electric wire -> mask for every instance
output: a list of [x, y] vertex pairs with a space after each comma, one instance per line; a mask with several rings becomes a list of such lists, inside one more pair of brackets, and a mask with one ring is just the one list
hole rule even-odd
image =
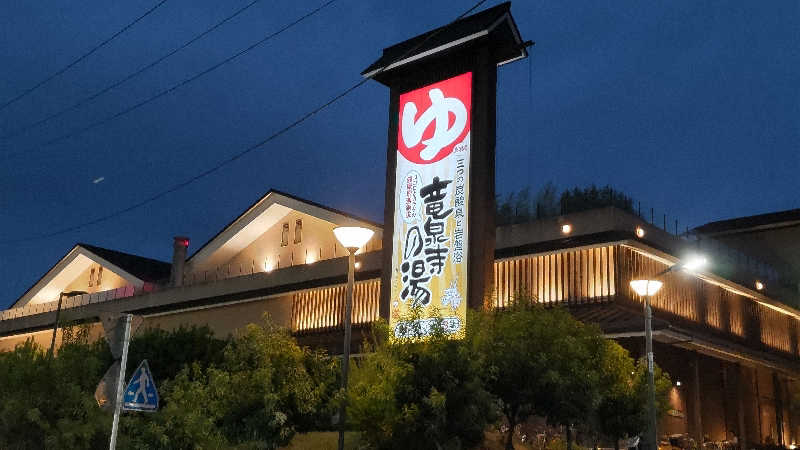
[[160, 57], [136, 70], [130, 74], [86, 97], [37, 121], [22, 127], [11, 133], [0, 136], [0, 139], [5, 140], [13, 138], [22, 134], [31, 129], [48, 122], [80, 107], [90, 102], [108, 92], [137, 77], [182, 50], [211, 33], [223, 25], [247, 10], [261, 0], [253, 0], [233, 13], [202, 32], [196, 35], [179, 46]]
[[[418, 44], [411, 48], [396, 59], [382, 67], [370, 78], [363, 78], [358, 82], [331, 98], [323, 104], [301, 116], [301, 117], [262, 140], [249, 146], [212, 167], [201, 172], [187, 179], [138, 202], [95, 219], [38, 235], [17, 239], [0, 241], [0, 244], [7, 244], [25, 242], [42, 239], [64, 234], [109, 220], [142, 207], [191, 184], [217, 171], [284, 134], [330, 106], [357, 89], [395, 63], [402, 60], [407, 56], [415, 51], [439, 33], [445, 27], [442, 27], [429, 35]], [[449, 24], [456, 22], [482, 5], [488, 0], [480, 0], [454, 20]]]
[[21, 93], [0, 105], [0, 111], [15, 103], [19, 100], [25, 97], [47, 83], [65, 72], [90, 56], [98, 50], [106, 45], [125, 32], [164, 4], [168, 0], [162, 0], [111, 36], [100, 43], [65, 66], [44, 79]]
[[276, 37], [330, 5], [338, 0], [328, 0], [327, 2], [305, 14], [294, 21], [273, 32], [231, 56], [163, 90], [118, 112], [90, 124], [28, 148], [6, 153], [6, 157], [21, 155], [28, 155], [36, 149], [49, 146], [79, 135], [108, 123], [164, 96], [171, 93], [247, 53], [264, 43]]

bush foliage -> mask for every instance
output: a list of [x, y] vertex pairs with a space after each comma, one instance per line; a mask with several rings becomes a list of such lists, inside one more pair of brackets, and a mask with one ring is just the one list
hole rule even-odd
[[[168, 449], [275, 448], [289, 444], [296, 432], [332, 431], [340, 402], [347, 400], [349, 429], [360, 434], [360, 445], [366, 448], [465, 449], [480, 446], [490, 425], [509, 430], [505, 438], [508, 449], [516, 426], [535, 414], [556, 425], [579, 425], [579, 429], [614, 440], [639, 433], [645, 425], [646, 369], [615, 342], [603, 339], [598, 329], [578, 322], [564, 309], [538, 307], [531, 299], [521, 295], [518, 302], [509, 309], [469, 313], [466, 332], [459, 340], [447, 335], [439, 323], [427, 337], [413, 328], [406, 339], [391, 338], [387, 323], [377, 324], [363, 354], [353, 360], [349, 395], [340, 392], [339, 359], [299, 345], [289, 331], [266, 320], [260, 325], [250, 325], [233, 338], [217, 339], [207, 327], [180, 328], [172, 331], [144, 330], [132, 338], [127, 378], [142, 358], [150, 361], [162, 402], [159, 412], [124, 414], [121, 419], [118, 449]], [[95, 405], [94, 388], [112, 361], [104, 341], [90, 343], [86, 327], [68, 327], [64, 343], [54, 358], [30, 340], [10, 352], [0, 352], [0, 449], [86, 449], [107, 447], [112, 416]], [[657, 370], [657, 393], [659, 413], [666, 412], [669, 377]], [[564, 439], [568, 447], [573, 441], [569, 434]]]

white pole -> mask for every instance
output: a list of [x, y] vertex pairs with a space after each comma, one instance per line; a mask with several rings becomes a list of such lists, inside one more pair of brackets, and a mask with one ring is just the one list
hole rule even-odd
[[342, 386], [345, 396], [340, 406], [339, 415], [339, 425], [338, 450], [344, 450], [344, 436], [346, 424], [346, 409], [348, 384], [351, 338], [351, 321], [354, 292], [354, 279], [355, 253], [359, 248], [348, 248], [349, 252], [348, 265], [348, 279], [346, 297], [344, 324], [345, 331], [344, 336], [343, 356], [342, 365]]
[[124, 317], [124, 335], [122, 355], [120, 363], [119, 375], [117, 382], [114, 413], [109, 450], [115, 450], [118, 431], [118, 426], [119, 418], [124, 397], [123, 394], [125, 380], [124, 380], [126, 369], [130, 337], [132, 315], [127, 313]]

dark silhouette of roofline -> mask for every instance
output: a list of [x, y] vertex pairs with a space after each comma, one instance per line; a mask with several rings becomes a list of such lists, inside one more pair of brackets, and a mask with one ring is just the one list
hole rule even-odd
[[383, 49], [382, 55], [365, 69], [360, 74], [365, 77], [375, 77], [391, 71], [397, 67], [402, 66], [411, 61], [438, 55], [475, 40], [497, 32], [497, 26], [505, 21], [506, 25], [502, 32], [502, 48], [498, 48], [497, 63], [502, 64], [528, 56], [525, 43], [523, 43], [517, 27], [510, 13], [511, 2], [505, 2], [495, 6], [457, 20]]
[[382, 224], [350, 214], [334, 208], [291, 194], [275, 189], [270, 189], [269, 191], [247, 207], [244, 211], [223, 227], [212, 237], [196, 250], [192, 254], [186, 261], [190, 260], [202, 250], [206, 247], [240, 219], [271, 194], [277, 194], [299, 202], [300, 202], [358, 221], [363, 222], [378, 228], [383, 228]]
[[[144, 281], [153, 283], [168, 279], [171, 268], [171, 264], [158, 260], [131, 254], [83, 243], [76, 243], [38, 279], [9, 306], [9, 308], [15, 307], [20, 300], [27, 295], [42, 281], [71, 253], [77, 248], [81, 247], [115, 265], [126, 272]], [[159, 272], [166, 271], [166, 277]]]
[[160, 260], [118, 251], [83, 243], [76, 244], [101, 257], [111, 263], [119, 267], [134, 276], [144, 281], [151, 282], [158, 282], [168, 279], [170, 275], [171, 264]]
[[742, 232], [747, 231], [753, 228], [772, 228], [781, 227], [789, 225], [800, 225], [800, 209], [793, 209], [784, 211], [774, 212], [711, 222], [694, 228], [694, 231], [704, 234], [712, 234], [738, 232]]

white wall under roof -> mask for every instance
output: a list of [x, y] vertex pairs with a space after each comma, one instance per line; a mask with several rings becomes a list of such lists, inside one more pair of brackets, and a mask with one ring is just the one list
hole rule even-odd
[[[78, 279], [88, 271], [94, 265], [102, 266], [104, 271], [104, 278], [115, 281], [114, 283], [103, 285], [95, 290], [115, 289], [122, 283], [129, 284], [139, 288], [144, 282], [129, 274], [118, 267], [93, 254], [80, 246], [77, 246], [54, 267], [16, 303], [15, 308], [27, 305], [57, 301], [60, 293], [69, 290], [74, 281]], [[113, 277], [107, 275], [115, 274]]]
[[[240, 264], [242, 273], [248, 273], [257, 268], [264, 272], [265, 265], [276, 266], [279, 255], [281, 267], [306, 263], [306, 249], [310, 263], [319, 259], [328, 259], [333, 256], [336, 243], [331, 230], [337, 226], [358, 226], [367, 227], [375, 231], [375, 235], [368, 245], [369, 250], [380, 248], [381, 232], [380, 228], [333, 211], [275, 192], [270, 192], [188, 260], [185, 272], [188, 278], [197, 277], [201, 280], [205, 277], [214, 278], [218, 269], [227, 276], [229, 263], [231, 275], [238, 274]], [[302, 243], [294, 244], [295, 222], [299, 217], [304, 221]], [[284, 223], [289, 223], [288, 247], [280, 248], [280, 234]], [[335, 250], [338, 256], [345, 255], [344, 249], [340, 246]]]

